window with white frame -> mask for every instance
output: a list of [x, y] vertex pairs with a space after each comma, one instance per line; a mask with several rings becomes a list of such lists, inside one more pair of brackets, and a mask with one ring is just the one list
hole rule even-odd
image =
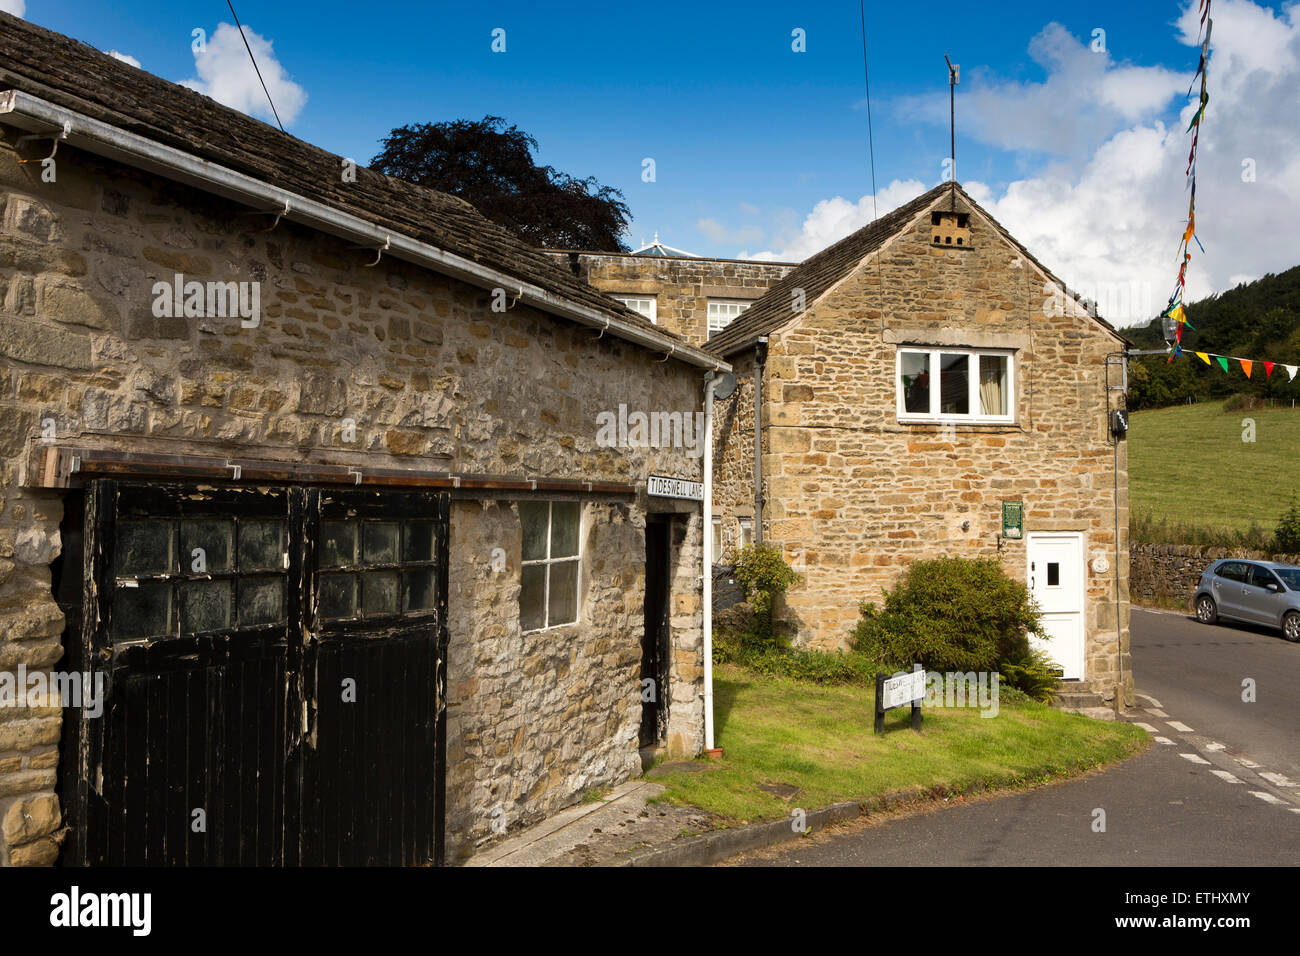
[[753, 543], [753, 519], [748, 517], [739, 518], [740, 535], [739, 548], [742, 549], [749, 546]]
[[897, 355], [897, 410], [899, 419], [983, 422], [1011, 422], [1014, 418], [1015, 399], [1014, 384], [1014, 358], [1011, 352], [952, 348], [899, 348]]
[[520, 600], [520, 627], [526, 632], [575, 622], [578, 616], [581, 510], [579, 502], [542, 501], [519, 503], [523, 535]]
[[618, 301], [642, 315], [650, 321], [657, 324], [657, 298], [652, 296], [612, 296]]
[[727, 327], [731, 322], [749, 308], [752, 302], [747, 300], [709, 299], [707, 303], [707, 316], [709, 336], [713, 335]]
[[720, 516], [712, 516], [712, 559], [716, 563], [721, 562], [723, 544], [722, 525], [722, 520]]

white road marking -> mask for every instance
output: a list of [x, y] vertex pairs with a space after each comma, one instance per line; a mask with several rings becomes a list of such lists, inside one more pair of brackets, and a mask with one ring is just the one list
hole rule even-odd
[[1277, 786], [1285, 788], [1293, 788], [1298, 785], [1282, 774], [1274, 772], [1260, 770], [1258, 775]]
[[1204, 759], [1200, 755], [1192, 753], [1181, 753], [1180, 756], [1194, 763], [1205, 765], [1209, 765], [1209, 761]]
[[1186, 733], [1190, 733], [1194, 732], [1192, 728], [1181, 722], [1169, 720], [1168, 722], [1169, 726], [1180, 732]]
[[1263, 800], [1268, 803], [1276, 805], [1286, 805], [1286, 802], [1272, 794], [1261, 791], [1249, 791], [1252, 795]]
[[1249, 769], [1258, 769], [1261, 765], [1251, 760], [1241, 757], [1236, 758], [1237, 762]]
[[1162, 706], [1158, 700], [1146, 694], [1136, 693], [1135, 696], [1147, 702], [1152, 706], [1158, 708]]
[[1225, 745], [1221, 743], [1213, 741], [1209, 741], [1205, 746], [1205, 749], [1212, 752], [1224, 751]]
[[1236, 784], [1240, 784], [1243, 782], [1230, 772], [1216, 769], [1211, 771], [1212, 774], [1229, 783]]
[[1150, 733], [1154, 734], [1157, 732], [1157, 728], [1150, 724], [1142, 722], [1134, 722], [1134, 725]]
[[1162, 710], [1154, 708], [1148, 708], [1147, 712], [1152, 715], [1157, 717], [1164, 718], [1168, 717], [1167, 713]]
[[1164, 745], [1174, 745], [1174, 741], [1173, 741], [1166, 737], [1161, 736], [1157, 736], [1153, 739], [1157, 742]]

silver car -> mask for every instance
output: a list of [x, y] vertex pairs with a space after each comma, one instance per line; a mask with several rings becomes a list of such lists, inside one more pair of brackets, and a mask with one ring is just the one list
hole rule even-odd
[[1194, 604], [1197, 619], [1202, 623], [1211, 624], [1222, 618], [1279, 628], [1288, 641], [1300, 641], [1300, 567], [1272, 562], [1235, 559], [1217, 561], [1203, 573], [1195, 593]]

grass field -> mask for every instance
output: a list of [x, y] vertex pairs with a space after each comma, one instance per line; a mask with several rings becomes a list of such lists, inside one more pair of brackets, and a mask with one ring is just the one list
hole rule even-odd
[[[872, 733], [874, 690], [858, 686], [818, 686], [763, 677], [732, 665], [721, 665], [715, 670], [716, 733], [724, 758], [700, 772], [675, 771], [654, 779], [668, 787], [656, 800], [706, 809], [731, 825], [787, 817], [795, 806], [811, 811], [843, 800], [871, 800], [892, 792], [913, 789], [961, 793], [978, 782], [988, 788], [1017, 787], [1068, 777], [1130, 756], [1148, 746], [1147, 732], [1124, 722], [1103, 722], [1056, 710], [1034, 701], [1002, 699], [996, 718], [981, 717], [977, 708], [923, 708], [922, 732], [911, 731], [908, 708], [889, 712], [883, 736]], [[760, 788], [766, 784], [798, 787], [790, 802]]]
[[[1246, 531], [1253, 521], [1270, 534], [1294, 493], [1300, 499], [1300, 408], [1280, 407], [1225, 412], [1220, 402], [1137, 412], [1131, 415], [1128, 454], [1131, 508], [1135, 514], [1145, 512], [1179, 523]], [[1245, 418], [1254, 421], [1254, 442], [1243, 441]]]

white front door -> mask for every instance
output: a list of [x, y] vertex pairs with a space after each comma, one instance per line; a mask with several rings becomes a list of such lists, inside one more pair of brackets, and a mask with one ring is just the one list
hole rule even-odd
[[1027, 534], [1028, 580], [1030, 591], [1041, 611], [1045, 634], [1030, 637], [1033, 644], [1044, 649], [1062, 670], [1064, 679], [1084, 679], [1084, 579], [1082, 534], [1073, 532], [1055, 533], [1038, 532]]

